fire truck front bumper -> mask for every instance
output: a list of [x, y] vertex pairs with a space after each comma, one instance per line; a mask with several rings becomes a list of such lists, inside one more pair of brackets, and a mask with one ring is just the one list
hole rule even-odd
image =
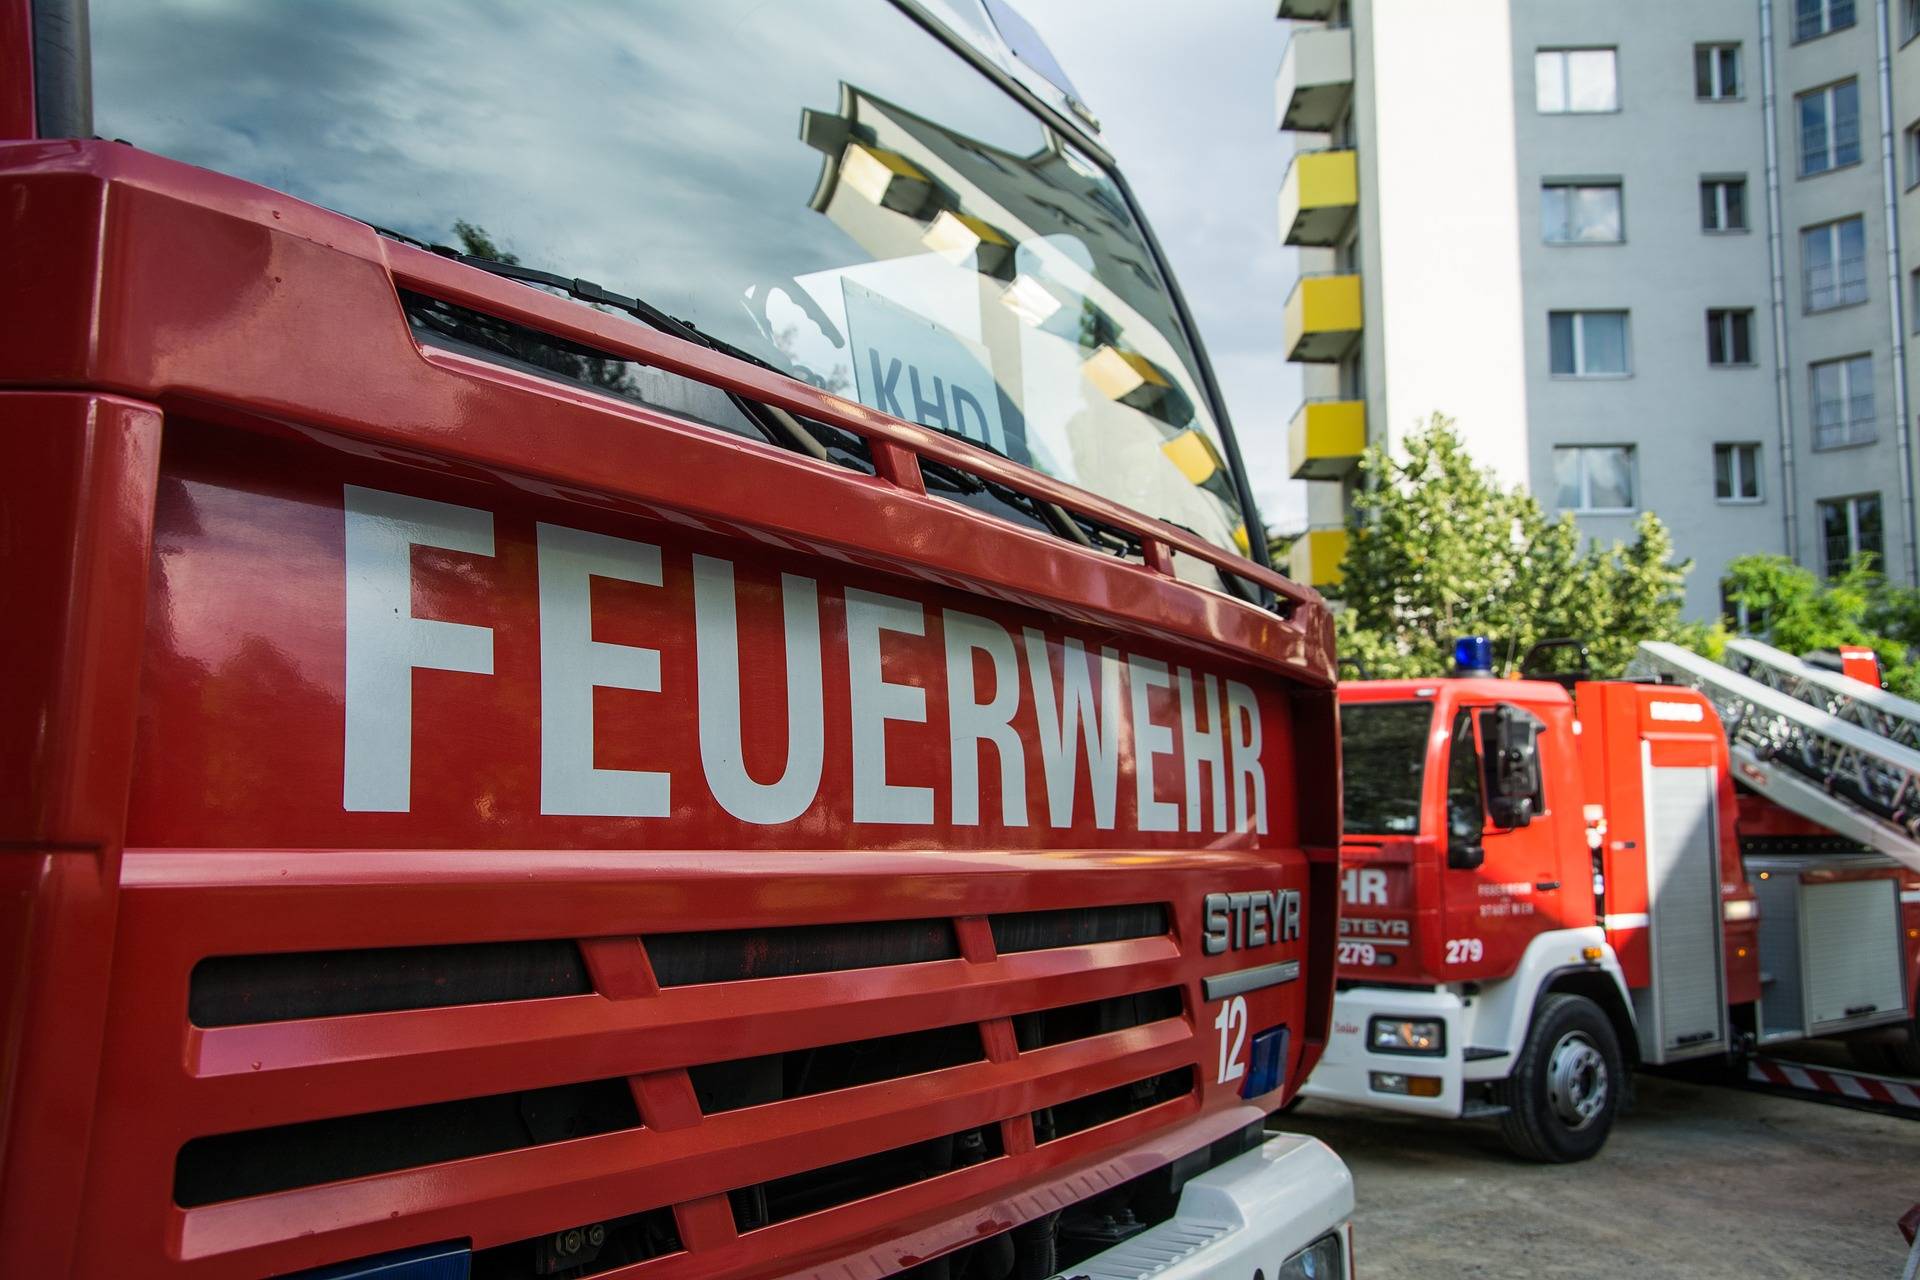
[[[1467, 1012], [1460, 997], [1449, 990], [1414, 991], [1379, 988], [1354, 988], [1336, 994], [1332, 1029], [1324, 1055], [1301, 1091], [1302, 1095], [1437, 1117], [1454, 1118], [1463, 1115], [1468, 1067], [1464, 1060]], [[1375, 1023], [1406, 1031], [1406, 1046], [1389, 1052], [1373, 1048]], [[1488, 1078], [1504, 1074], [1505, 1063], [1484, 1065], [1498, 1068]]]
[[1073, 1265], [1062, 1273], [1114, 1280], [1151, 1275], [1156, 1280], [1205, 1280], [1210, 1277], [1265, 1275], [1278, 1280], [1344, 1280], [1353, 1274], [1349, 1220], [1355, 1203], [1351, 1175], [1342, 1161], [1318, 1139], [1292, 1134], [1275, 1134], [1259, 1147], [1186, 1182], [1175, 1216], [1122, 1243]]

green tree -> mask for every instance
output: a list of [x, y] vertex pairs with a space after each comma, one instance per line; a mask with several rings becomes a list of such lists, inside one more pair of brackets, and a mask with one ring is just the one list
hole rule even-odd
[[1748, 555], [1730, 562], [1724, 582], [1727, 600], [1745, 607], [1748, 627], [1785, 652], [1797, 655], [1856, 644], [1874, 649], [1889, 688], [1911, 698], [1920, 697], [1920, 669], [1909, 659], [1916, 641], [1920, 641], [1920, 592], [1886, 585], [1868, 555], [1855, 559], [1843, 574], [1824, 582], [1812, 571], [1780, 555]]
[[1621, 671], [1642, 639], [1675, 639], [1701, 630], [1681, 623], [1681, 588], [1691, 563], [1674, 561], [1671, 536], [1655, 515], [1641, 515], [1633, 542], [1585, 545], [1571, 515], [1551, 519], [1525, 490], [1501, 488], [1490, 471], [1475, 463], [1450, 419], [1437, 415], [1404, 442], [1403, 457], [1372, 448], [1362, 460], [1363, 488], [1356, 497], [1337, 622], [1342, 655], [1357, 658], [1372, 677], [1442, 675], [1450, 668], [1452, 639], [1468, 633], [1493, 637], [1498, 665], [1508, 666], [1539, 640], [1568, 636], [1585, 642], [1597, 674]]

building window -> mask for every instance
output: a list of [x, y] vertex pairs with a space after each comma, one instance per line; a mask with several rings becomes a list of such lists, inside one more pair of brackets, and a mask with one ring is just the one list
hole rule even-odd
[[1901, 38], [1903, 43], [1911, 40], [1920, 34], [1920, 0], [1903, 0], [1902, 7]]
[[[1920, 184], [1920, 123], [1908, 126], [1903, 135], [1903, 145], [1907, 174], [1907, 186], [1911, 188]], [[1914, 2], [1920, 5], [1920, 0]]]
[[1553, 465], [1558, 505], [1561, 509], [1592, 513], [1632, 511], [1635, 507], [1635, 451], [1633, 446], [1560, 446], [1553, 450]]
[[1864, 218], [1856, 216], [1803, 229], [1801, 239], [1805, 310], [1815, 312], [1867, 301], [1867, 281]]
[[1742, 91], [1740, 72], [1740, 46], [1736, 44], [1709, 44], [1695, 46], [1696, 97], [1701, 100], [1728, 100], [1740, 98]]
[[1715, 366], [1741, 366], [1754, 364], [1752, 344], [1753, 310], [1745, 308], [1711, 309], [1707, 312], [1709, 363]]
[[1815, 363], [1810, 366], [1814, 448], [1823, 449], [1868, 443], [1877, 439], [1871, 355], [1862, 355]]
[[1550, 243], [1599, 243], [1620, 242], [1623, 238], [1622, 188], [1618, 182], [1597, 183], [1547, 182], [1542, 185], [1541, 207], [1544, 239]]
[[1913, 332], [1920, 335], [1920, 268], [1916, 268], [1910, 275], [1910, 300], [1909, 317]]
[[1796, 0], [1795, 41], [1805, 41], [1839, 30], [1853, 26], [1855, 21], [1855, 0]]
[[1759, 455], [1760, 445], [1753, 443], [1720, 443], [1714, 445], [1714, 479], [1716, 500], [1725, 503], [1757, 503], [1760, 499]]
[[1798, 95], [1796, 99], [1800, 134], [1800, 175], [1809, 176], [1856, 163], [1860, 160], [1859, 122], [1859, 94], [1857, 80], [1851, 80]]
[[1629, 373], [1627, 322], [1627, 312], [1622, 311], [1550, 312], [1550, 369], [1554, 375], [1582, 377], [1620, 376]]
[[1883, 565], [1884, 549], [1880, 495], [1876, 493], [1818, 501], [1818, 508], [1823, 546], [1823, 571], [1829, 577], [1841, 575], [1861, 556], [1871, 556], [1876, 566]]
[[1744, 178], [1709, 178], [1702, 180], [1700, 185], [1702, 229], [1710, 232], [1747, 231], [1746, 196], [1746, 182]]
[[1535, 63], [1537, 110], [1544, 114], [1611, 112], [1619, 110], [1615, 49], [1610, 48], [1538, 50]]

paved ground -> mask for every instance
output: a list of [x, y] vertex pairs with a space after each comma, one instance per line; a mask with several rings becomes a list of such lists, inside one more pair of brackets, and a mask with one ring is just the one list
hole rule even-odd
[[1836, 1107], [1640, 1075], [1634, 1109], [1618, 1123], [1607, 1147], [1590, 1163], [1554, 1167], [1521, 1163], [1508, 1155], [1489, 1122], [1437, 1124], [1315, 1100], [1278, 1119], [1280, 1127], [1321, 1136], [1347, 1161], [1355, 1176], [1357, 1269], [1366, 1280], [1433, 1280], [1437, 1277], [1573, 1277], [1684, 1276], [1690, 1280], [1822, 1277], [1898, 1278], [1906, 1252], [1896, 1221], [1920, 1196], [1920, 1123]]

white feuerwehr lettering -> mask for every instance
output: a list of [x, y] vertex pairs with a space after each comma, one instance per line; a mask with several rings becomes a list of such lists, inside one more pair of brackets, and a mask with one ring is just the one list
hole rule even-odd
[[[410, 548], [422, 546], [493, 556], [493, 515], [483, 510], [345, 485], [346, 686], [343, 806], [352, 811], [406, 812], [410, 804], [413, 669], [493, 674], [493, 633], [489, 627], [412, 617]], [[536, 525], [541, 667], [541, 812], [550, 814], [659, 818], [671, 813], [669, 773], [594, 767], [593, 695], [596, 687], [661, 692], [660, 650], [592, 639], [591, 579], [598, 577], [660, 587], [661, 549], [650, 544], [543, 523]], [[697, 554], [693, 561], [699, 738], [705, 777], [719, 806], [743, 822], [791, 822], [817, 801], [824, 770], [823, 661], [817, 582], [782, 574], [788, 722], [787, 762], [779, 780], [761, 784], [747, 773], [744, 758], [737, 603], [732, 564]], [[1070, 637], [1053, 646], [1039, 629], [1022, 629], [1051, 826], [1074, 825], [1079, 759], [1085, 750], [1095, 826], [1114, 828], [1119, 757], [1127, 733], [1120, 689], [1123, 662], [1130, 686], [1139, 830], [1178, 831], [1182, 805], [1158, 798], [1154, 762], [1174, 752], [1174, 729], [1151, 718], [1151, 692], [1174, 687], [1164, 662], [1100, 648], [1097, 692], [1085, 644]], [[1025, 743], [1013, 724], [1020, 708], [1019, 654], [1007, 629], [984, 617], [950, 609], [943, 613], [953, 822], [977, 826], [980, 818], [980, 751], [991, 743], [999, 766], [1002, 824], [1027, 823]], [[917, 602], [851, 588], [845, 591], [854, 822], [928, 825], [934, 821], [934, 788], [889, 783], [886, 722], [927, 723], [925, 689], [884, 679], [881, 632], [925, 636], [924, 610]], [[1249, 685], [1228, 679], [1224, 715], [1216, 676], [1177, 669], [1186, 830], [1201, 830], [1200, 765], [1209, 766], [1214, 832], [1223, 830], [1227, 787], [1234, 830], [1268, 831], [1259, 702]], [[993, 694], [983, 703], [975, 678], [979, 653], [992, 671]], [[1063, 658], [1056, 686], [1051, 649]]]
[[481, 510], [349, 485], [344, 486], [345, 538], [345, 635], [346, 671], [343, 806], [348, 811], [408, 812], [412, 743], [412, 670], [418, 668], [485, 675], [493, 671], [493, 635], [490, 628], [412, 616], [410, 550], [415, 545], [493, 556], [493, 515]]
[[1135, 758], [1137, 809], [1137, 828], [1142, 831], [1176, 831], [1179, 826], [1179, 807], [1174, 803], [1158, 800], [1155, 789], [1155, 757], [1173, 754], [1173, 732], [1171, 727], [1155, 723], [1150, 716], [1150, 690], [1170, 688], [1167, 666], [1157, 660], [1129, 654], [1127, 660], [1132, 709], [1132, 724]]
[[1214, 674], [1203, 674], [1206, 708], [1206, 729], [1198, 728], [1192, 672], [1181, 666], [1177, 671], [1180, 708], [1185, 795], [1185, 830], [1191, 833], [1201, 831], [1201, 796], [1199, 784], [1199, 767], [1203, 762], [1208, 765], [1211, 790], [1212, 830], [1217, 833], [1227, 830], [1225, 748], [1218, 683]]
[[1038, 629], [1022, 628], [1030, 683], [1034, 696], [1050, 822], [1057, 829], [1073, 825], [1077, 767], [1082, 742], [1087, 756], [1096, 828], [1107, 830], [1115, 825], [1121, 710], [1119, 654], [1105, 647], [1100, 650], [1100, 691], [1097, 709], [1084, 646], [1078, 639], [1065, 638], [1060, 695], [1056, 698], [1047, 641]]
[[933, 823], [932, 788], [894, 785], [887, 781], [886, 721], [926, 722], [925, 689], [885, 681], [882, 668], [880, 632], [885, 631], [924, 636], [924, 613], [919, 603], [848, 587], [845, 595], [851, 724], [854, 821], [922, 825]]
[[[998, 624], [979, 616], [948, 609], [942, 615], [945, 644], [950, 732], [952, 822], [958, 825], [977, 825], [980, 820], [980, 744], [992, 742], [999, 762], [1002, 822], [1009, 827], [1027, 825], [1025, 756], [1020, 736], [1011, 723], [1020, 703], [1018, 660], [1010, 634]], [[993, 673], [993, 695], [989, 703], [978, 702], [974, 657], [975, 651], [987, 654]]]
[[662, 585], [660, 551], [655, 545], [539, 522], [536, 530], [538, 567], [541, 670], [541, 810], [543, 814], [636, 817], [666, 816], [670, 811], [670, 775], [665, 772], [596, 768], [593, 695], [595, 687], [660, 692], [660, 655], [657, 649], [594, 641], [591, 620], [591, 578], [599, 577], [653, 586]]
[[1250, 687], [1239, 681], [1227, 680], [1227, 691], [1231, 737], [1233, 817], [1235, 830], [1266, 834], [1268, 830], [1264, 771], [1260, 759], [1262, 748], [1262, 730], [1256, 697]]
[[781, 574], [787, 698], [787, 745], [785, 770], [777, 782], [762, 784], [751, 777], [745, 767], [742, 731], [739, 640], [733, 565], [727, 559], [693, 555], [699, 734], [703, 771], [715, 799], [727, 812], [744, 821], [763, 825], [789, 822], [810, 808], [819, 791], [824, 761], [823, 679], [817, 584], [812, 578]]

